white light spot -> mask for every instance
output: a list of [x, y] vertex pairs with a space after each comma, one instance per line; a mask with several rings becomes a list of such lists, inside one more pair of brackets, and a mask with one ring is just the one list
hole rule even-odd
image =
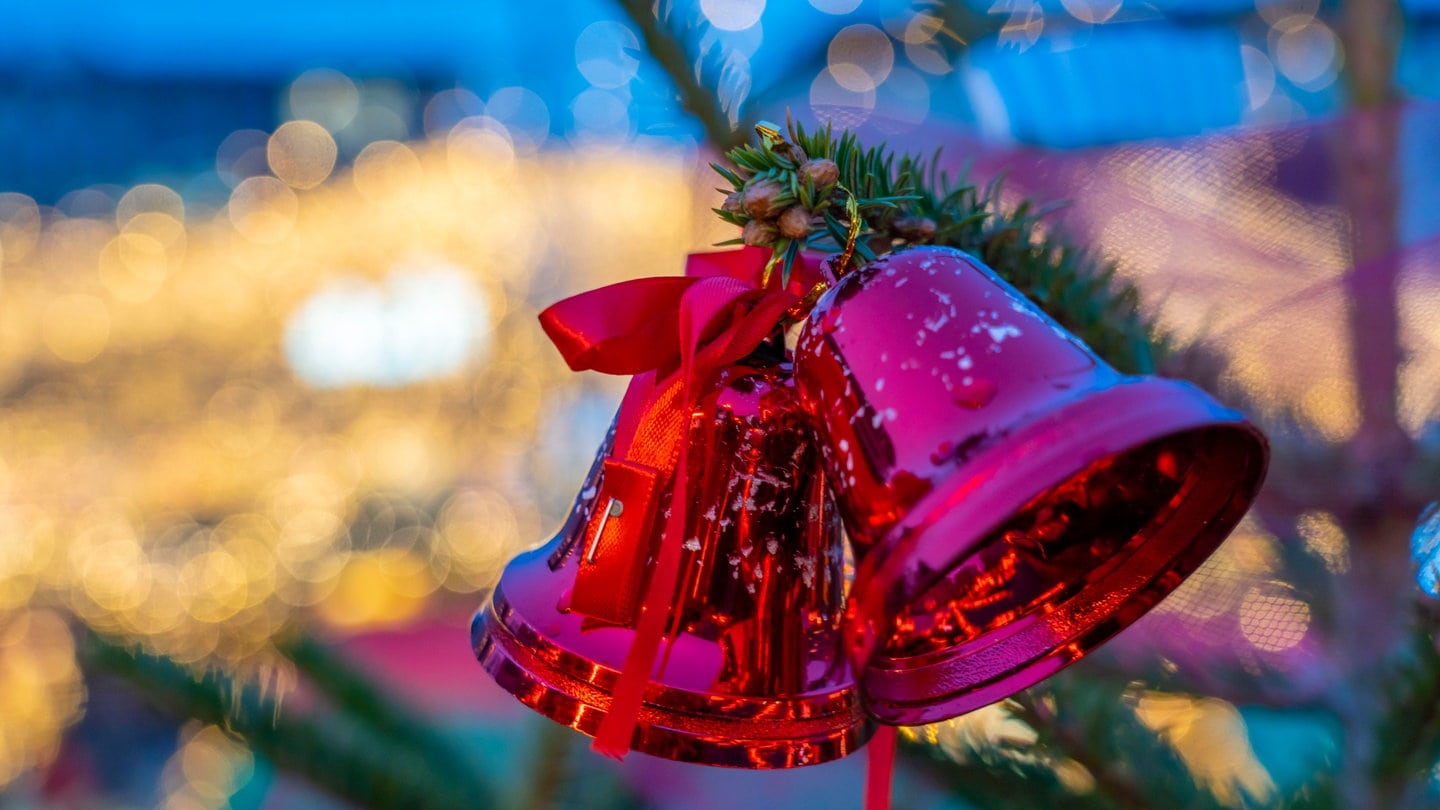
[[716, 28], [725, 31], [741, 31], [749, 28], [758, 23], [766, 7], [766, 0], [701, 0], [700, 5], [701, 14]]
[[293, 313], [286, 328], [285, 355], [297, 375], [315, 387], [332, 388], [363, 384], [401, 386], [456, 373], [474, 358], [487, 354], [493, 339], [488, 300], [466, 271], [444, 261], [428, 260], [396, 267], [380, 286], [354, 276], [343, 276], [318, 290]]

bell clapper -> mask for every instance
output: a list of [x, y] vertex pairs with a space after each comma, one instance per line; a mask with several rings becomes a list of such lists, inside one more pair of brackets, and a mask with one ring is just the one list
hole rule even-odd
[[611, 497], [608, 502], [589, 545], [585, 557], [586, 563], [592, 563], [608, 519], [613, 516], [618, 517], [623, 513], [623, 503], [617, 498]]

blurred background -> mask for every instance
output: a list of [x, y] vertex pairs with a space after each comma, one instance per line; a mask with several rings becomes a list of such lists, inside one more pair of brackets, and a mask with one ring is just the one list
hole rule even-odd
[[468, 649], [467, 622], [510, 557], [547, 539], [568, 507], [625, 381], [569, 373], [536, 326], [537, 310], [565, 295], [632, 276], [680, 273], [684, 255], [735, 235], [707, 210], [720, 201], [708, 163], [760, 118], [833, 124], [968, 168], [978, 181], [1006, 174], [1008, 199], [1071, 200], [1054, 225], [1116, 264], [1179, 347], [1165, 371], [1197, 380], [1256, 415], [1275, 438], [1275, 469], [1257, 511], [1191, 582], [1106, 650], [1031, 692], [1023, 710], [1005, 704], [910, 734], [896, 775], [898, 807], [1420, 807], [1440, 804], [1440, 658], [1431, 639], [1440, 518], [1426, 509], [1440, 490], [1440, 103], [1440, 0], [701, 0], [494, 4], [439, 0], [222, 4], [53, 0], [7, 6], [0, 50], [0, 807], [277, 807], [416, 806], [397, 797], [425, 795], [438, 807], [855, 807], [862, 758], [776, 774], [717, 771], [632, 755], [622, 766], [591, 755], [583, 738], [537, 717], [490, 684]]

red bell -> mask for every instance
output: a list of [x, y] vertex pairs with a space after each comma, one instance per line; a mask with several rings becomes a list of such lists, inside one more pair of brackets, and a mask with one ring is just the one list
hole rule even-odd
[[818, 433], [824, 462], [858, 561], [844, 629], [868, 712], [886, 724], [918, 724], [949, 718], [1004, 698], [1074, 662], [1146, 612], [1203, 562], [1241, 519], [1263, 479], [1269, 450], [1263, 436], [1242, 417], [1188, 384], [1155, 378], [1121, 376], [977, 260], [955, 249], [917, 248], [890, 255], [851, 273], [819, 300], [800, 338], [794, 366], [797, 386]]
[[[819, 763], [844, 756], [859, 747], [871, 733], [839, 642], [843, 600], [843, 548], [840, 527], [787, 365], [733, 366], [720, 372], [719, 384], [698, 400], [689, 429], [687, 530], [683, 538], [662, 538], [670, 493], [663, 486], [647, 506], [649, 469], [616, 456], [613, 432], [585, 483], [567, 524], [549, 544], [512, 561], [472, 629], [475, 654], [499, 684], [531, 708], [565, 725], [594, 736], [611, 703], [611, 694], [634, 638], [639, 599], [661, 542], [683, 543], [680, 582], [666, 625], [671, 628], [644, 696], [631, 744], [635, 750], [676, 760], [748, 768], [778, 768]], [[651, 375], [640, 375], [631, 387], [649, 385]]]

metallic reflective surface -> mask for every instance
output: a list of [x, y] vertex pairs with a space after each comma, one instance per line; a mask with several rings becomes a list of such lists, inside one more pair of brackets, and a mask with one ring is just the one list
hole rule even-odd
[[1072, 662], [1129, 624], [1171, 591], [1215, 549], [1243, 515], [1263, 477], [1267, 451], [1263, 437], [1239, 415], [1183, 382], [1120, 376], [971, 256], [949, 249], [917, 248], [881, 259], [847, 276], [817, 304], [796, 349], [796, 380], [805, 407], [817, 427], [822, 454], [859, 561], [845, 628], [852, 656], [864, 665], [861, 683], [868, 711], [882, 722], [909, 724], [945, 719], [1008, 696]]
[[[871, 732], [838, 641], [842, 607], [843, 546], [837, 514], [826, 493], [819, 462], [786, 365], [762, 369], [735, 368], [723, 373], [720, 389], [700, 400], [691, 429], [689, 530], [684, 542], [681, 583], [672, 618], [680, 630], [663, 648], [632, 742], [634, 750], [684, 761], [747, 768], [778, 768], [820, 763], [846, 755], [862, 744]], [[584, 616], [570, 605], [571, 592], [586, 551], [594, 510], [602, 508], [602, 465], [596, 463], [566, 526], [550, 544], [513, 560], [472, 630], [477, 657], [499, 683], [527, 705], [556, 721], [593, 735], [609, 704], [609, 695], [633, 638], [633, 628]]]

